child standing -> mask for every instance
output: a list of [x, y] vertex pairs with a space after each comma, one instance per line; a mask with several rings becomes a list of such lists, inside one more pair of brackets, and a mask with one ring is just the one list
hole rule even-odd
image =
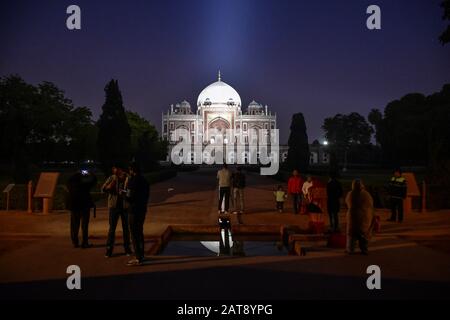
[[279, 212], [282, 213], [284, 208], [284, 201], [286, 200], [287, 196], [286, 192], [283, 189], [282, 185], [279, 185], [277, 191], [274, 192], [274, 194], [276, 201], [276, 207]]

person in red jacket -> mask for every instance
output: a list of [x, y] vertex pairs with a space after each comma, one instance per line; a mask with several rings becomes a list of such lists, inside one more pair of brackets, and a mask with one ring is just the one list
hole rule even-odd
[[301, 206], [301, 202], [302, 198], [301, 198], [303, 182], [299, 174], [298, 170], [293, 170], [292, 176], [289, 178], [288, 183], [288, 194], [292, 195], [293, 203], [294, 214], [298, 214]]

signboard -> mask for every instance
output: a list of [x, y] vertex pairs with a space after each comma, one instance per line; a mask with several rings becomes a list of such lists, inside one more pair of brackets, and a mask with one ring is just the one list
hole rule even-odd
[[40, 175], [36, 188], [34, 195], [34, 197], [39, 198], [52, 198], [54, 194], [55, 189], [59, 175], [59, 173], [55, 172], [42, 172]]
[[4, 190], [3, 189], [3, 193], [9, 193], [15, 185], [16, 184], [8, 184]]
[[407, 195], [408, 197], [415, 196], [420, 196], [420, 190], [415, 177], [414, 173], [408, 172], [402, 174], [405, 179], [406, 179], [407, 187]]

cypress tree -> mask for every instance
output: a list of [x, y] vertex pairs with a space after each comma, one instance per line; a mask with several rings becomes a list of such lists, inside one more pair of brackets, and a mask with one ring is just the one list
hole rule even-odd
[[290, 134], [288, 142], [288, 148], [289, 146], [287, 161], [287, 165], [290, 170], [297, 169], [301, 172], [307, 171], [310, 157], [308, 139], [304, 117], [302, 113], [297, 113], [293, 115], [291, 124], [290, 129]]
[[131, 141], [130, 137], [131, 131], [126, 115], [121, 94], [117, 80], [112, 80], [105, 86], [105, 102], [102, 108], [102, 113], [97, 123], [99, 129], [97, 142], [98, 154], [102, 168], [105, 174], [109, 173], [111, 166], [116, 163], [126, 164], [130, 159], [131, 153]]

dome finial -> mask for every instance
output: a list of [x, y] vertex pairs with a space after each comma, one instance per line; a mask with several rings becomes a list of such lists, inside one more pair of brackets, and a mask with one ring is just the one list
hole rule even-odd
[[219, 69], [218, 72], [218, 81], [221, 81], [221, 73]]

